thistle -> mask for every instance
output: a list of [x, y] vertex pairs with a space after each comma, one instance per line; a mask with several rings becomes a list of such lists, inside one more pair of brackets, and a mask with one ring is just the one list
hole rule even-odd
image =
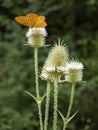
[[66, 47], [64, 46], [62, 41], [58, 40], [58, 44], [57, 42], [54, 47], [50, 50], [48, 57], [43, 68], [44, 68], [42, 72], [43, 77], [47, 78], [47, 77], [51, 79], [54, 83], [54, 112], [53, 116], [54, 114], [53, 125], [53, 130], [56, 130], [57, 128], [57, 117], [58, 101], [58, 81], [61, 75], [65, 73], [65, 68], [68, 58], [68, 51]]
[[77, 61], [73, 60], [69, 62], [68, 62], [66, 66], [66, 68], [68, 73], [69, 74], [65, 76], [66, 81], [73, 83], [75, 83], [81, 81], [82, 81], [83, 73], [82, 72], [83, 68], [84, 68], [82, 63], [76, 60]]
[[75, 87], [76, 83], [82, 81], [83, 73], [82, 72], [83, 68], [84, 68], [82, 63], [76, 60], [75, 62], [75, 60], [71, 60], [71, 61], [67, 63], [66, 67], [67, 71], [68, 74], [65, 76], [66, 81], [71, 82], [72, 86], [71, 91], [70, 101], [67, 113], [66, 117], [66, 121], [64, 123], [63, 130], [66, 130], [66, 128], [68, 124], [69, 121], [67, 120], [70, 120], [75, 116], [77, 112], [71, 117], [70, 116], [73, 103], [74, 99], [75, 91]]
[[29, 29], [26, 34], [26, 36], [28, 39], [28, 41], [29, 45], [35, 48], [43, 47], [45, 44], [45, 38], [47, 35], [46, 29], [44, 28], [29, 28]]
[[[34, 48], [34, 58], [35, 74], [35, 79], [36, 91], [37, 99], [40, 99], [39, 88], [38, 72], [38, 49], [43, 46], [44, 46], [45, 42], [45, 36], [47, 36], [47, 33], [44, 27], [48, 25], [47, 24], [45, 20], [45, 17], [43, 16], [39, 16], [35, 14], [31, 13], [30, 13], [25, 16], [21, 16], [15, 17], [15, 20], [19, 23], [25, 26], [28, 26], [29, 28], [28, 33], [27, 31], [26, 36], [28, 39], [28, 44], [26, 45], [29, 45]], [[41, 101], [40, 103], [38, 102], [37, 101], [39, 113], [40, 129], [43, 130], [42, 114], [41, 109]]]

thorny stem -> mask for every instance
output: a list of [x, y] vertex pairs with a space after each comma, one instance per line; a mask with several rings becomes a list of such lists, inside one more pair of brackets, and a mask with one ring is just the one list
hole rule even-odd
[[38, 103], [39, 115], [40, 127], [41, 130], [43, 130], [43, 126], [42, 117], [41, 107], [41, 103]]
[[39, 99], [39, 86], [38, 73], [38, 48], [34, 48], [34, 55], [35, 67], [35, 78], [36, 90], [36, 94]]
[[[36, 92], [37, 98], [41, 97], [39, 95], [39, 86], [38, 73], [38, 48], [34, 48], [34, 54], [35, 68], [35, 80], [36, 88]], [[43, 130], [43, 126], [42, 117], [41, 107], [41, 103], [38, 103], [39, 119], [40, 121], [40, 130]]]
[[[72, 83], [71, 94], [70, 101], [68, 109], [67, 116], [66, 115], [67, 121], [70, 116], [72, 108], [74, 98], [75, 92], [75, 83]], [[66, 130], [67, 124], [64, 124], [63, 130]]]
[[75, 85], [76, 84], [72, 83], [72, 87], [71, 92], [70, 102], [67, 114], [67, 120], [69, 118], [71, 111], [73, 103], [75, 91]]
[[63, 130], [66, 130], [67, 125], [64, 123]]
[[47, 81], [47, 91], [46, 102], [46, 106], [45, 115], [44, 126], [44, 130], [47, 130], [48, 123], [48, 119], [49, 109], [50, 95], [50, 93], [51, 81], [49, 81], [51, 80]]
[[55, 76], [54, 81], [54, 113], [53, 126], [53, 130], [57, 130], [57, 116], [58, 102], [58, 76]]

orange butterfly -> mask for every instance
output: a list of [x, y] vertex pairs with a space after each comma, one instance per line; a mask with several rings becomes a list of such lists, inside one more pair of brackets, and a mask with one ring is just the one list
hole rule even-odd
[[41, 28], [47, 26], [47, 24], [45, 20], [45, 16], [39, 16], [35, 14], [31, 13], [30, 13], [25, 16], [21, 16], [15, 17], [15, 20], [19, 23], [25, 26], [27, 26], [33, 28], [33, 27], [37, 28]]

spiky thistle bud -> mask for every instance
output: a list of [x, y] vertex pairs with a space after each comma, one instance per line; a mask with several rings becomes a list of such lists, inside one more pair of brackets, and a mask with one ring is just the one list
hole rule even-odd
[[51, 50], [48, 57], [49, 61], [49, 65], [53, 67], [65, 67], [66, 63], [68, 59], [68, 52], [67, 47], [64, 46], [62, 41], [58, 40], [58, 44], [57, 42], [55, 45]]
[[43, 68], [42, 73], [42, 74], [46, 76], [46, 75], [50, 77], [51, 77], [52, 80], [54, 76], [54, 75], [58, 75], [59, 76], [65, 72], [66, 70], [65, 65], [66, 67], [66, 63], [68, 59], [68, 51], [66, 47], [64, 46], [60, 40], [58, 40], [58, 44], [57, 42], [54, 47], [50, 50], [48, 57]]
[[47, 36], [47, 33], [45, 28], [36, 28], [32, 27], [34, 28], [29, 28], [28, 32], [26, 34], [27, 39], [28, 37], [28, 41], [29, 45], [31, 45], [33, 47], [38, 48], [44, 46], [45, 42], [45, 36]]
[[65, 76], [66, 81], [74, 83], [81, 81], [82, 81], [83, 74], [82, 69], [83, 71], [83, 64], [80, 62], [76, 60], [77, 61], [74, 60], [70, 61], [68, 64], [67, 62], [66, 68], [68, 73], [69, 74]]

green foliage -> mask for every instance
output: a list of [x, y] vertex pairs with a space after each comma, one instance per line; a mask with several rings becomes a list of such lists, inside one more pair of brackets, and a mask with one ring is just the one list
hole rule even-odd
[[[85, 83], [77, 84], [75, 100], [73, 113], [78, 110], [79, 111], [76, 117], [69, 125], [68, 130], [81, 130], [85, 129], [92, 130], [97, 130], [98, 128], [97, 124], [98, 118], [98, 112], [97, 114], [98, 106], [97, 102], [98, 98], [97, 90], [98, 92], [98, 30], [98, 20], [97, 16], [98, 12], [98, 0], [59, 0], [61, 1], [55, 0], [28, 0], [24, 1], [18, 0], [20, 1], [14, 0], [1, 0], [0, 3], [0, 71], [1, 69], [0, 76], [0, 130], [33, 130], [38, 129], [39, 125], [38, 120], [38, 115], [37, 106], [34, 100], [27, 95], [24, 90], [28, 91], [35, 95], [34, 71], [33, 60], [33, 49], [27, 46], [22, 45], [28, 41], [25, 37], [25, 33], [27, 30], [27, 28], [22, 26], [15, 22], [14, 17], [20, 15], [24, 15], [31, 12], [37, 13], [37, 14], [46, 16], [46, 20], [48, 24], [47, 29], [49, 35], [47, 38], [47, 44], [60, 37], [65, 40], [69, 48], [70, 53], [70, 57], [72, 56], [76, 56], [83, 62], [85, 67], [84, 72], [84, 77]], [[66, 110], [69, 102], [70, 90], [70, 85], [64, 85], [64, 84], [59, 87], [60, 94], [59, 92], [59, 107], [60, 111], [66, 115]], [[42, 67], [47, 54], [48, 54], [49, 48], [41, 48], [39, 54], [39, 64], [40, 66], [39, 71]], [[41, 86], [40, 85], [41, 96], [46, 92], [46, 83], [40, 80]], [[49, 117], [50, 119], [49, 121], [52, 125], [51, 118], [53, 118], [52, 111], [53, 111], [51, 108]], [[63, 124], [61, 122], [61, 118], [59, 118], [58, 128], [61, 129]], [[52, 108], [52, 102], [49, 107]], [[52, 99], [53, 94], [50, 98]], [[51, 130], [51, 125], [49, 127]], [[43, 110], [44, 113], [44, 107]]]

